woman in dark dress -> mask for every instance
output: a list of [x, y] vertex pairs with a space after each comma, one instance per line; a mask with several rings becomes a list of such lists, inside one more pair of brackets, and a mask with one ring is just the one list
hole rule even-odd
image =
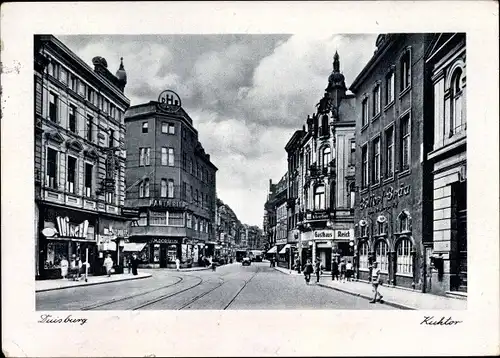
[[139, 262], [139, 260], [136, 254], [133, 254], [131, 261], [132, 269], [132, 274], [134, 275], [138, 275], [138, 271], [137, 270]]

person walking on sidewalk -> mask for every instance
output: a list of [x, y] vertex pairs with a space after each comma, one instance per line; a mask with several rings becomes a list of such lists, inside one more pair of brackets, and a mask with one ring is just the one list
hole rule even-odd
[[[380, 270], [378, 267], [378, 262], [374, 261], [372, 265], [372, 274], [371, 272], [372, 279], [372, 284], [374, 295], [373, 299], [369, 302], [374, 304], [377, 300], [382, 303], [382, 297], [383, 297], [378, 291], [379, 285], [381, 281], [380, 274]], [[378, 295], [378, 299], [377, 298]]]
[[103, 266], [104, 266], [106, 270], [106, 274], [110, 277], [112, 272], [113, 265], [113, 261], [110, 254], [109, 253], [104, 261]]
[[137, 270], [139, 262], [139, 260], [137, 254], [134, 253], [131, 262], [132, 270], [132, 274], [134, 275], [138, 275], [138, 271]]
[[332, 280], [335, 280], [335, 278], [338, 282], [339, 278], [339, 268], [336, 258], [332, 259]]
[[346, 264], [344, 259], [342, 259], [339, 266], [340, 266], [340, 278], [341, 282], [345, 283], [346, 275]]
[[180, 269], [180, 261], [178, 257], [177, 257], [175, 261], [176, 266], [176, 270], [179, 271]]
[[305, 278], [306, 284], [309, 285], [310, 279], [313, 272], [313, 266], [310, 259], [307, 259], [307, 261], [303, 269], [303, 271]]
[[346, 265], [346, 271], [347, 281], [352, 281], [353, 270], [353, 266], [350, 260], [349, 260]]
[[316, 283], [319, 283], [320, 277], [322, 270], [322, 264], [320, 259], [318, 256], [315, 261], [315, 269], [316, 279]]
[[69, 262], [67, 261], [65, 256], [63, 256], [61, 262], [60, 261], [61, 272], [61, 276], [64, 278], [66, 278], [68, 274]]

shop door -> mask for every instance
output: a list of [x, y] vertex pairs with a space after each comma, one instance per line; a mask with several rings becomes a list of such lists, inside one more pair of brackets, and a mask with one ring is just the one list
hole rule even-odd
[[160, 268], [165, 268], [167, 267], [168, 257], [167, 250], [167, 246], [162, 244], [160, 246]]
[[467, 224], [467, 210], [462, 210], [458, 212], [457, 223], [458, 229], [457, 233], [458, 259], [458, 274], [459, 278], [458, 291], [467, 292], [467, 236], [466, 232]]

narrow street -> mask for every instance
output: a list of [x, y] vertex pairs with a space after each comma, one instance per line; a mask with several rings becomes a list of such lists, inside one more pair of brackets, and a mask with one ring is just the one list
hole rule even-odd
[[[216, 272], [209, 271], [181, 272], [170, 270], [149, 270], [154, 274], [151, 278], [43, 292], [36, 293], [36, 310], [170, 310], [193, 309], [209, 310], [246, 309], [268, 310], [277, 309], [357, 309], [361, 310], [374, 309], [395, 309], [385, 304], [371, 304], [365, 299], [311, 284], [306, 286], [303, 276], [288, 275], [269, 267], [269, 263], [263, 262], [246, 266], [236, 263], [218, 267]], [[323, 276], [320, 280], [329, 280]]]

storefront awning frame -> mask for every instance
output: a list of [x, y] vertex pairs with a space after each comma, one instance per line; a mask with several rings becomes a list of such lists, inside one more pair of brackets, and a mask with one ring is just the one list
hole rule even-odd
[[275, 254], [277, 251], [277, 246], [273, 246], [270, 250], [267, 251], [267, 254]]

